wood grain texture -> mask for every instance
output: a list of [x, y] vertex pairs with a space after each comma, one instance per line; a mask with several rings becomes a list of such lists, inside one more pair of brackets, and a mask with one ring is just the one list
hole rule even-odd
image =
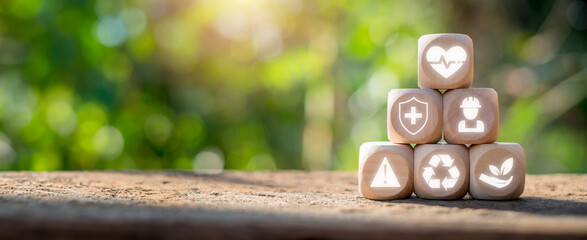
[[[436, 143], [442, 138], [442, 95], [438, 90], [428, 89], [392, 89], [388, 95], [387, 118], [387, 130], [389, 141], [396, 143], [408, 143], [412, 144], [425, 143]], [[406, 117], [412, 115], [412, 107], [415, 114], [421, 114], [411, 122], [411, 118]]]
[[[489, 144], [472, 145], [469, 150], [470, 160], [470, 177], [469, 194], [473, 197], [478, 199], [495, 200], [505, 200], [516, 199], [523, 193], [525, 184], [526, 166], [525, 154], [523, 149], [518, 143], [495, 143]], [[508, 158], [511, 163], [508, 167]], [[510, 177], [511, 181], [507, 182]], [[484, 177], [480, 176], [484, 173]]]
[[[425, 144], [421, 145], [416, 145], [414, 149], [414, 192], [419, 197], [429, 199], [459, 199], [463, 197], [467, 194], [469, 181], [469, 154], [468, 149], [465, 145], [443, 144]], [[433, 173], [432, 179], [438, 180], [440, 185], [436, 188], [432, 187], [432, 183], [424, 177], [426, 171], [431, 169]], [[449, 155], [451, 164], [445, 164], [444, 159], [439, 159], [440, 161], [436, 166], [432, 162], [435, 157], [441, 157], [441, 155]], [[457, 168], [459, 176], [455, 178], [449, 173], [453, 167]], [[452, 187], [445, 188], [443, 184], [450, 184], [450, 179], [456, 179], [456, 183]]]
[[[427, 89], [445, 89], [468, 88], [472, 85], [474, 72], [474, 56], [473, 41], [469, 36], [462, 34], [431, 34], [420, 37], [418, 41], [418, 84], [420, 88]], [[461, 47], [466, 53], [466, 59], [458, 69], [458, 70], [448, 77], [445, 77], [432, 67], [431, 63], [427, 60], [426, 55], [431, 47], [439, 47], [446, 51], [450, 51], [451, 48], [456, 47]], [[451, 64], [454, 63], [449, 54], [442, 57], [441, 67], [447, 67]]]
[[512, 201], [492, 201], [474, 200], [469, 197], [453, 201], [429, 200], [413, 197], [390, 201], [376, 201], [363, 198], [357, 191], [357, 172], [310, 172], [298, 171], [264, 172], [226, 171], [220, 174], [210, 174], [176, 171], [111, 171], [107, 172], [0, 172], [0, 235], [2, 239], [245, 239], [386, 239], [391, 237], [399, 239], [564, 239], [586, 239], [587, 232], [587, 175], [527, 175], [525, 190], [520, 199]]
[[[389, 142], [367, 142], [362, 145], [360, 149], [359, 170], [358, 179], [359, 191], [365, 198], [381, 200], [386, 200], [406, 198], [412, 194], [413, 188], [413, 171], [414, 157], [413, 148], [409, 145], [394, 144]], [[393, 187], [372, 187], [372, 184], [384, 160], [387, 160], [393, 173], [393, 177], [398, 181], [399, 186]]]
[[[494, 89], [488, 88], [473, 88], [469, 89], [456, 89], [446, 91], [443, 96], [443, 122], [444, 140], [449, 143], [458, 144], [475, 144], [492, 143], [498, 140], [499, 126], [499, 117], [498, 94]], [[467, 106], [462, 106], [468, 103], [471, 103], [471, 99], [476, 103], [480, 104], [480, 108], [467, 110]], [[459, 128], [463, 127], [467, 129], [474, 129], [482, 125], [483, 130], [479, 132], [461, 132]], [[470, 110], [475, 111], [472, 119], [468, 119], [465, 113]]]

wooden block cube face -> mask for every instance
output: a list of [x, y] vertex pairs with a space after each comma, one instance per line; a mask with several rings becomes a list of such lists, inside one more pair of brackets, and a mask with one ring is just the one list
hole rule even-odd
[[443, 98], [443, 120], [444, 138], [446, 142], [456, 144], [473, 144], [492, 143], [496, 141], [498, 137], [499, 117], [498, 96], [495, 90], [490, 88], [473, 88], [471, 89], [460, 89], [450, 90], [444, 93]]
[[462, 34], [431, 34], [420, 37], [418, 41], [418, 84], [421, 88], [444, 89], [468, 88], [472, 85], [473, 77], [474, 53], [472, 40], [469, 36]]
[[387, 127], [388, 137], [391, 142], [398, 143], [435, 143], [439, 141], [442, 136], [442, 95], [438, 90], [428, 89], [392, 89], [388, 95], [387, 120]]
[[525, 154], [523, 149], [518, 143], [495, 143], [491, 144], [472, 145], [470, 149], [470, 184], [469, 193], [473, 198], [489, 200], [506, 200], [517, 199], [524, 191], [526, 168]]
[[359, 192], [366, 198], [378, 200], [386, 200], [406, 198], [411, 195], [413, 187], [413, 148], [409, 145], [401, 145], [388, 142], [367, 142], [362, 145], [360, 149], [359, 170], [358, 180], [359, 188]]
[[469, 178], [469, 156], [468, 149], [463, 145], [441, 144], [425, 144], [423, 145], [417, 145], [414, 150], [414, 191], [417, 196], [421, 198], [432, 199], [459, 199], [466, 195], [468, 190]]

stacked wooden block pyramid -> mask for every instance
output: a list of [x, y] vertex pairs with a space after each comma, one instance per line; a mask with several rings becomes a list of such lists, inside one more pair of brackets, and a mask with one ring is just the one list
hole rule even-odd
[[[460, 199], [468, 193], [474, 198], [492, 200], [505, 200], [518, 198], [524, 190], [526, 161], [523, 149], [518, 143], [497, 143], [499, 122], [498, 93], [492, 88], [472, 88], [474, 59], [473, 42], [469, 36], [461, 34], [434, 34], [422, 36], [418, 42], [418, 84], [421, 89], [392, 89], [388, 94], [387, 121], [387, 131], [390, 142], [368, 142], [363, 144], [360, 149], [359, 170], [358, 179], [360, 193], [366, 198], [382, 200], [397, 199], [409, 197], [413, 192], [419, 197], [429, 199]], [[445, 143], [438, 143], [444, 134]], [[409, 144], [417, 144], [414, 148]], [[446, 90], [443, 94], [440, 90]]]

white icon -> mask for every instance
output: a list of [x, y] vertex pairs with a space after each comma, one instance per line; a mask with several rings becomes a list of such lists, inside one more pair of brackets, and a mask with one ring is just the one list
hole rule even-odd
[[[468, 97], [463, 100], [461, 106], [464, 116], [469, 120], [473, 120], [477, 117], [478, 113], [482, 106], [480, 104], [478, 99], [474, 97]], [[484, 123], [480, 120], [476, 120], [476, 126], [470, 128], [466, 126], [466, 120], [461, 120], [458, 124], [458, 132], [467, 133], [475, 133], [484, 132]]]
[[405, 118], [409, 118], [410, 120], [410, 124], [412, 125], [416, 124], [416, 119], [422, 118], [422, 113], [417, 113], [416, 111], [416, 107], [411, 107], [411, 112], [409, 113], [405, 113], [404, 116]]
[[446, 51], [442, 48], [437, 46], [433, 46], [428, 50], [426, 54], [426, 58], [432, 67], [434, 69], [441, 75], [445, 78], [449, 77], [453, 74], [460, 69], [464, 62], [467, 58], [467, 53], [463, 48], [459, 46], [455, 46]]
[[387, 158], [384, 158], [370, 186], [371, 187], [400, 187], [400, 185], [393, 171]]
[[[454, 161], [454, 160], [450, 155], [446, 154], [440, 154], [432, 156], [429, 162], [430, 167], [425, 167], [422, 175], [429, 187], [433, 189], [439, 189], [442, 185], [446, 192], [449, 188], [453, 188], [458, 180], [460, 173], [456, 166], [452, 166]], [[437, 178], [432, 178], [436, 174], [433, 169], [438, 167], [441, 161], [443, 167], [449, 168], [448, 172], [451, 178], [446, 177], [442, 180]]]
[[501, 169], [499, 169], [493, 165], [489, 165], [489, 168], [492, 174], [496, 176], [498, 176], [496, 177], [486, 176], [488, 175], [482, 174], [480, 175], [479, 180], [480, 180], [494, 187], [499, 188], [503, 188], [509, 185], [513, 179], [513, 176], [510, 176], [510, 178], [506, 180], [503, 180], [498, 178], [496, 178], [502, 176], [504, 176], [510, 172], [513, 166], [513, 158], [510, 158], [506, 160], [502, 163]]
[[[428, 103], [420, 100], [414, 97], [406, 101], [399, 103], [399, 117], [400, 123], [405, 130], [410, 134], [414, 135], [421, 131], [425, 126], [427, 122], [428, 118]], [[408, 121], [407, 124], [403, 122]], [[409, 112], [406, 110], [409, 109]]]

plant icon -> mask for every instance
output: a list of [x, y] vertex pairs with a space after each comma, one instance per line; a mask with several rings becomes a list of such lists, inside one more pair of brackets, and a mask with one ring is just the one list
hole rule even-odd
[[503, 177], [508, 174], [511, 170], [513, 166], [513, 158], [509, 158], [502, 163], [501, 168], [497, 168], [497, 167], [493, 165], [489, 165], [489, 169], [493, 175], [497, 176], [495, 177], [488, 176], [482, 173], [478, 179], [490, 185], [498, 188], [502, 188], [508, 186], [511, 182], [513, 180], [513, 176], [510, 176], [510, 178], [506, 180], [499, 179], [501, 178], [499, 177]]
[[498, 176], [502, 176], [508, 174], [511, 170], [513, 166], [513, 158], [510, 158], [503, 162], [503, 163], [500, 169], [499, 169], [493, 165], [489, 165], [490, 170], [494, 175]]

